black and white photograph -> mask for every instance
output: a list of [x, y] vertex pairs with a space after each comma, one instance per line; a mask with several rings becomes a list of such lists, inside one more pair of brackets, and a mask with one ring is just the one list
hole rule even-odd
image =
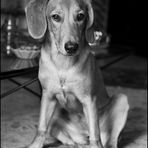
[[147, 43], [146, 4], [144, 1], [132, 0], [35, 0], [1, 0], [1, 46], [0, 50], [1, 56], [1, 72], [0, 70], [1, 90], [1, 148], [147, 148], [147, 53], [148, 47]]

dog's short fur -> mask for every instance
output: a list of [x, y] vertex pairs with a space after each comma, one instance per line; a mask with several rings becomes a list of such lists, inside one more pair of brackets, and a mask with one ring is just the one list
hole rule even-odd
[[99, 68], [97, 65], [88, 43], [89, 35], [91, 35], [91, 28], [93, 24], [94, 17], [91, 2], [90, 0], [33, 0], [26, 6], [26, 14], [29, 32], [33, 38], [38, 39], [42, 38], [44, 42], [41, 50], [41, 54], [39, 66], [39, 79], [43, 89], [41, 103], [40, 116], [37, 135], [36, 136], [29, 148], [42, 148], [45, 143], [47, 136], [60, 140], [64, 144], [74, 145], [76, 148], [84, 147], [89, 144], [89, 148], [117, 148], [118, 137], [125, 124], [129, 107], [128, 106], [127, 97], [122, 94], [110, 97], [107, 94]]

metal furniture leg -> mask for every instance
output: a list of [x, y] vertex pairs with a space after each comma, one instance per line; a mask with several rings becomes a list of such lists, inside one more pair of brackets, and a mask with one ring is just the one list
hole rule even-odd
[[7, 96], [17, 91], [18, 90], [27, 86], [38, 80], [38, 78], [33, 78], [35, 79], [29, 80], [21, 84], [20, 85], [20, 86], [14, 88], [2, 94], [1, 95], [1, 99], [5, 97], [6, 96]]
[[[41, 95], [29, 88], [25, 86], [23, 88], [28, 91], [39, 97], [41, 97]], [[16, 84], [20, 86], [23, 85], [21, 83], [11, 78], [9, 78], [9, 80]]]

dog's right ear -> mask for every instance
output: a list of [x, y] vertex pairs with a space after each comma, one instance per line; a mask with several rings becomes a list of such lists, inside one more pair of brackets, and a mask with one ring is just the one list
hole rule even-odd
[[93, 26], [94, 20], [94, 13], [92, 5], [92, 0], [84, 0], [87, 6], [88, 15], [86, 27], [85, 34], [86, 39], [88, 43], [94, 42], [95, 38], [94, 40], [94, 30]]
[[41, 39], [44, 35], [46, 31], [47, 27], [47, 25], [45, 13], [46, 5], [48, 1], [49, 0], [31, 0], [27, 5], [25, 9], [27, 22], [28, 26], [28, 30], [31, 36], [35, 39]]

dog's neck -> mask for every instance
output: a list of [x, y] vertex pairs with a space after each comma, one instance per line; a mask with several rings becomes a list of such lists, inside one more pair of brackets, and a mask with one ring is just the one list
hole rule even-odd
[[83, 63], [87, 58], [89, 54], [88, 46], [89, 45], [85, 44], [87, 46], [83, 47], [82, 48], [82, 49], [78, 55], [70, 56], [63, 55], [57, 48], [55, 41], [50, 39], [50, 43], [48, 38], [47, 37], [45, 44], [44, 45], [44, 49], [46, 53], [50, 56], [50, 59], [56, 67], [57, 69], [62, 70], [67, 70], [77, 65], [77, 66], [79, 65], [83, 65]]

